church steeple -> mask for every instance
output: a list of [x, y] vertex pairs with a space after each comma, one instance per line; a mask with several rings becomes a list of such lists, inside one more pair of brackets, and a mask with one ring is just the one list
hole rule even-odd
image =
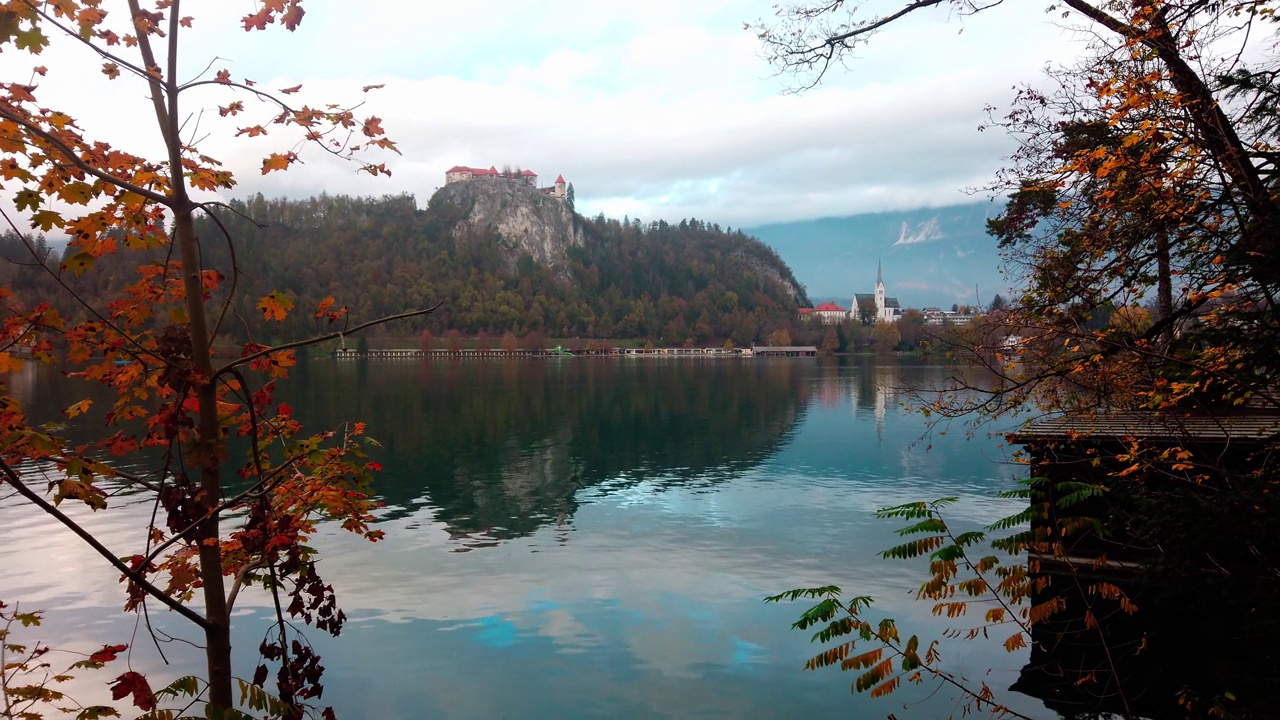
[[888, 314], [886, 311], [886, 305], [885, 290], [882, 271], [882, 261], [878, 260], [877, 269], [877, 280], [875, 290], [876, 320], [879, 321], [888, 319]]

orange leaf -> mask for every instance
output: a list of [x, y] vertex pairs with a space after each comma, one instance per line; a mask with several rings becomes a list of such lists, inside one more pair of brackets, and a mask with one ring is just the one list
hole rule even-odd
[[8, 352], [0, 352], [0, 373], [6, 373], [15, 371], [21, 368], [22, 361], [12, 355]]
[[268, 157], [263, 160], [262, 174], [264, 175], [274, 171], [287, 169], [290, 164], [297, 158], [296, 154], [291, 152], [286, 154], [273, 153]]
[[264, 319], [281, 321], [285, 319], [287, 312], [293, 308], [293, 302], [289, 298], [278, 291], [275, 291], [270, 294], [261, 298], [256, 307], [264, 312]]
[[92, 404], [92, 399], [85, 399], [77, 403], [76, 403], [69, 407], [64, 411], [68, 418], [73, 418], [86, 412]]
[[282, 94], [293, 94], [299, 92], [303, 85], [299, 84], [288, 88], [281, 89], [279, 92]]
[[290, 31], [294, 31], [301, 21], [305, 11], [297, 0], [293, 0], [288, 8], [283, 14], [281, 20], [282, 24]]

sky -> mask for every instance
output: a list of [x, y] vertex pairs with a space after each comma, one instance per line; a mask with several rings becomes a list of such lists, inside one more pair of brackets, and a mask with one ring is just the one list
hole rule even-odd
[[[308, 196], [320, 193], [370, 195], [412, 193], [423, 207], [450, 165], [519, 166], [537, 171], [546, 185], [559, 174], [574, 184], [579, 212], [650, 220], [694, 217], [733, 227], [802, 219], [953, 204], [974, 199], [963, 191], [989, 182], [1013, 146], [999, 131], [979, 132], [987, 106], [1007, 107], [1017, 83], [1037, 81], [1046, 62], [1068, 60], [1083, 50], [1078, 35], [1054, 22], [1039, 2], [1007, 3], [974, 17], [960, 18], [944, 9], [919, 13], [881, 33], [844, 68], [836, 68], [819, 87], [801, 94], [784, 93], [797, 79], [773, 74], [748, 23], [771, 16], [771, 0], [565, 0], [447, 3], [416, 0], [305, 0], [306, 19], [294, 34], [274, 26], [267, 32], [243, 33], [237, 20], [257, 6], [250, 0], [186, 1], [182, 13], [196, 16], [193, 28], [182, 37], [183, 78], [226, 67], [235, 79], [250, 78], [271, 89], [303, 84], [300, 103], [357, 102], [363, 85], [381, 84], [358, 114], [376, 115], [403, 154], [371, 157], [391, 167], [391, 178], [371, 178], [311, 150], [289, 173], [259, 174], [263, 155], [291, 147], [294, 137], [281, 132], [250, 140], [231, 137], [245, 119], [219, 120], [215, 108], [229, 99], [224, 88], [209, 88], [187, 97], [188, 132], [236, 173], [240, 186], [230, 195]], [[156, 154], [158, 147], [144, 87], [139, 82], [106, 80], [82, 48], [59, 42], [36, 60], [50, 68], [39, 89], [41, 104], [70, 110], [90, 137], [104, 138], [125, 149]], [[249, 103], [250, 117], [265, 117], [269, 109]], [[878, 12], [896, 9], [894, 2], [872, 3]], [[5, 66], [27, 59], [6, 53]]]

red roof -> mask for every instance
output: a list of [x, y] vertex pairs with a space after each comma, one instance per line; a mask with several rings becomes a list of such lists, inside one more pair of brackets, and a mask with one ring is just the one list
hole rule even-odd
[[805, 315], [810, 314], [815, 310], [812, 308], [799, 308], [799, 315]]
[[562, 184], [566, 182], [565, 181], [562, 175], [558, 175], [556, 181], [554, 181], [558, 184]]
[[[446, 171], [446, 174], [465, 172], [469, 173], [474, 176], [490, 176], [503, 175], [493, 166], [487, 169], [481, 168], [476, 168], [458, 165], [453, 167]], [[526, 176], [537, 177], [536, 172], [529, 170], [525, 170], [520, 173], [521, 176]]]
[[832, 302], [828, 302], [819, 305], [814, 310], [818, 312], [846, 312], [848, 311]]

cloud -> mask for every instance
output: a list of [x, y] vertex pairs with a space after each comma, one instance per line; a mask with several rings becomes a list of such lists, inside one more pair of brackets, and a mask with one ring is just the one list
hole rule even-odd
[[[305, 164], [288, 173], [258, 174], [263, 154], [293, 147], [298, 137], [281, 131], [250, 141], [229, 139], [246, 120], [219, 118], [212, 110], [229, 97], [224, 87], [201, 88], [188, 98], [188, 127], [207, 137], [201, 148], [238, 172], [238, 194], [306, 196], [317, 193], [378, 194], [413, 193], [423, 205], [452, 164], [517, 165], [573, 181], [580, 211], [656, 219], [697, 217], [732, 226], [963, 202], [962, 190], [987, 183], [1012, 145], [998, 133], [978, 133], [986, 105], [1007, 102], [1012, 84], [1035, 79], [1044, 61], [1073, 54], [1070, 38], [1033, 7], [1001, 6], [961, 22], [944, 12], [920, 14], [880, 34], [845, 69], [833, 71], [819, 88], [794, 96], [780, 92], [794, 78], [772, 77], [754, 34], [741, 25], [771, 13], [767, 0], [657, 0], [639, 5], [557, 0], [536, 4], [505, 0], [479, 5], [373, 0], [360, 6], [359, 27], [378, 27], [376, 35], [356, 35], [349, 5], [332, 1], [312, 4], [299, 31], [245, 34], [236, 27], [243, 8], [231, 2], [203, 9], [183, 56], [183, 78], [197, 76], [209, 61], [272, 89], [303, 83], [299, 103], [359, 102], [361, 85], [385, 83], [358, 112], [379, 117], [404, 154], [382, 158], [394, 170], [391, 179], [357, 176], [351, 166], [310, 150], [303, 153]], [[94, 137], [155, 156], [159, 149], [143, 84], [101, 79], [83, 69], [98, 66], [77, 47], [52, 47], [39, 60], [51, 68], [39, 91], [42, 104], [70, 109]], [[259, 117], [271, 109], [248, 103]]]

